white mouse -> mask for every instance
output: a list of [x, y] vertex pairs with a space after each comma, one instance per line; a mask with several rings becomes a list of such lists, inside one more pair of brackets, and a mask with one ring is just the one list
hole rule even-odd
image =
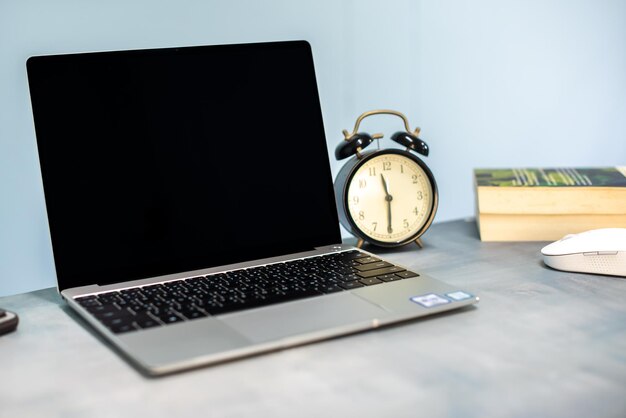
[[541, 251], [545, 264], [555, 269], [567, 271], [620, 276], [626, 276], [626, 228], [607, 228], [587, 231], [577, 234], [568, 235], [561, 239], [544, 247]]

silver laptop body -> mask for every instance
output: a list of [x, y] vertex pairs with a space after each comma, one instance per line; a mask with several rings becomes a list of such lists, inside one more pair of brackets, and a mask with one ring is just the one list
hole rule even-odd
[[[161, 375], [366, 330], [476, 303], [478, 298], [426, 275], [254, 308], [225, 313], [122, 333], [114, 332], [80, 303], [81, 298], [198, 277], [212, 280], [222, 273], [355, 250], [341, 243], [310, 45], [302, 41], [272, 43], [45, 56], [29, 58], [27, 69], [59, 290], [69, 305], [141, 371], [148, 375]], [[311, 175], [298, 177], [302, 165], [310, 164]], [[281, 174], [299, 179], [284, 185]], [[258, 158], [273, 160], [266, 165], [255, 165]], [[231, 229], [229, 225], [241, 223], [245, 226]]]

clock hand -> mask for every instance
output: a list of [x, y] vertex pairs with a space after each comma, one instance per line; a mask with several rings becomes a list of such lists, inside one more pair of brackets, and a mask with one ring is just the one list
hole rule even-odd
[[381, 172], [381, 174], [380, 174], [383, 186], [383, 188], [387, 199], [387, 196], [390, 196], [388, 190], [387, 184], [385, 179]]
[[385, 194], [385, 198], [387, 205], [387, 217], [388, 223], [387, 230], [390, 235], [393, 231], [392, 227], [391, 206], [391, 202], [393, 199], [392, 195], [389, 194], [387, 183], [382, 173], [380, 174]]

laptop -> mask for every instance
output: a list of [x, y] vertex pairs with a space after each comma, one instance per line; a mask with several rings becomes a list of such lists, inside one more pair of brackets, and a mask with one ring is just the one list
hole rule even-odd
[[281, 42], [87, 53], [30, 57], [26, 65], [58, 287], [70, 307], [145, 375], [162, 375], [367, 330], [476, 303], [477, 296], [342, 243], [311, 48], [306, 41]]

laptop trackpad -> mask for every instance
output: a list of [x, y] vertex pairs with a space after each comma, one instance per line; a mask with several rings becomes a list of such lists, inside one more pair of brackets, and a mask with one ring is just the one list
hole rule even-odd
[[[373, 319], [387, 316], [388, 312], [374, 304], [346, 292], [326, 296], [296, 301], [254, 310], [225, 315], [218, 318], [254, 342], [258, 343], [320, 331], [325, 331], [325, 335], [319, 335], [319, 338], [329, 337], [337, 332], [331, 328], [339, 328], [349, 326], [354, 331], [371, 328]], [[343, 332], [351, 332], [345, 328]]]

